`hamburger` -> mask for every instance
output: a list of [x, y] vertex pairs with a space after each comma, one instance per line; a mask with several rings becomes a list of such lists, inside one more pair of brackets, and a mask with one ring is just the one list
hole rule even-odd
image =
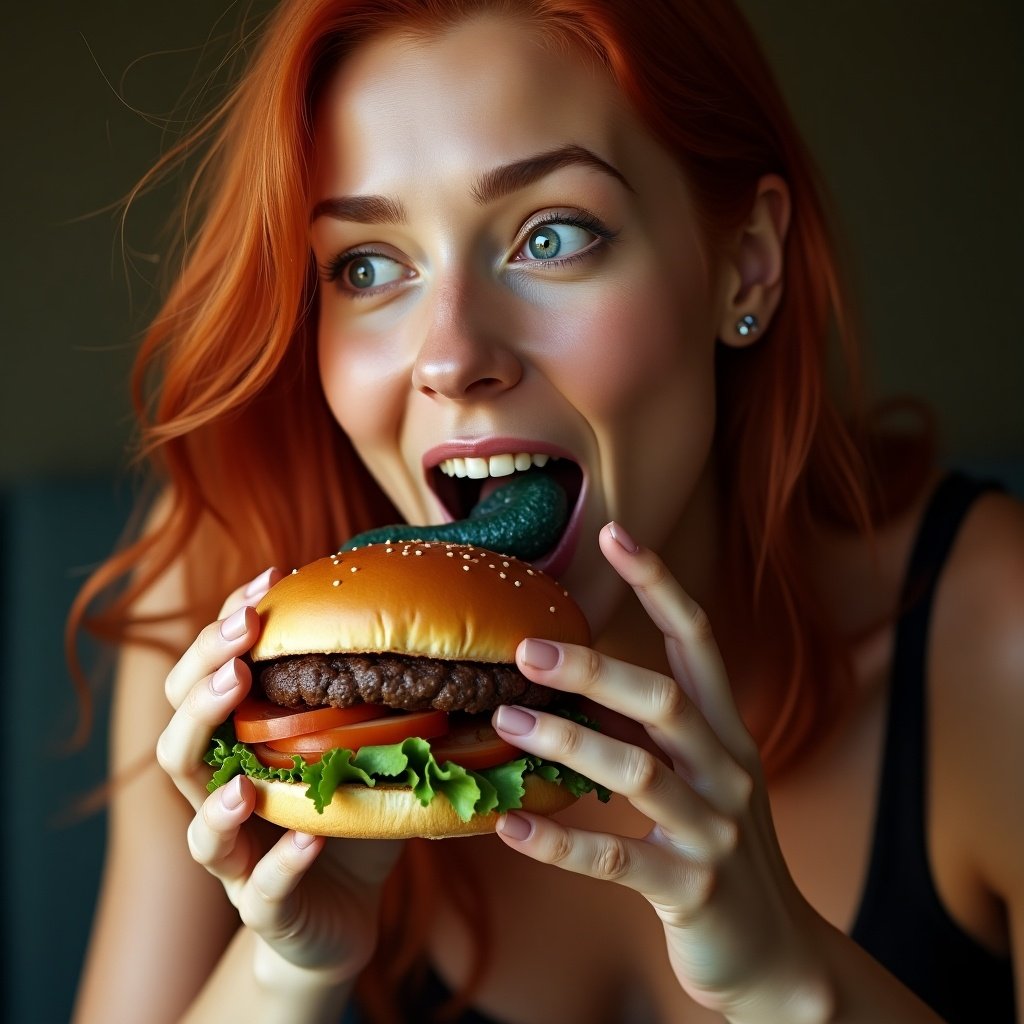
[[581, 610], [554, 579], [518, 559], [466, 544], [398, 541], [372, 544], [327, 556], [296, 570], [273, 587], [260, 602], [261, 634], [248, 656], [254, 677], [251, 692], [215, 737], [206, 760], [215, 768], [211, 790], [243, 771], [257, 787], [256, 814], [282, 826], [315, 834], [365, 838], [447, 837], [493, 831], [500, 813], [515, 808], [554, 814], [591, 789], [608, 798], [598, 786], [564, 766], [544, 761], [506, 744], [490, 727], [491, 712], [504, 702], [547, 708], [592, 725], [563, 705], [563, 695], [527, 680], [514, 665], [515, 647], [527, 636], [587, 645], [590, 631]]

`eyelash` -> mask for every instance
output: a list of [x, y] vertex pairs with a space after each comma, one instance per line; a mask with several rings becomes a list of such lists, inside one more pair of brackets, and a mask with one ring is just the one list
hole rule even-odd
[[[525, 263], [546, 268], [565, 268], [589, 257], [606, 244], [612, 243], [619, 237], [619, 232], [609, 228], [594, 215], [583, 209], [569, 214], [553, 213], [543, 216], [526, 227], [524, 233], [526, 240], [535, 231], [548, 224], [566, 225], [585, 229], [601, 240], [599, 244], [592, 243], [582, 250], [569, 256], [545, 260], [514, 260], [514, 262]], [[394, 258], [388, 254], [372, 248], [358, 248], [337, 254], [320, 267], [324, 280], [329, 283], [335, 282], [350, 262], [363, 257]], [[344, 289], [344, 294], [353, 299], [360, 299], [378, 296], [403, 282], [404, 278], [365, 291]]]

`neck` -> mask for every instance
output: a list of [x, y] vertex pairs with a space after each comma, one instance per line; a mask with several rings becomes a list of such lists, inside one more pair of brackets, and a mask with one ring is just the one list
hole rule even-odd
[[[724, 617], [716, 570], [721, 542], [719, 511], [719, 489], [713, 465], [710, 459], [675, 527], [657, 550], [672, 575], [689, 595], [706, 611], [714, 624]], [[598, 650], [609, 656], [657, 671], [669, 673], [662, 636], [631, 589], [626, 589], [623, 597], [595, 645]]]

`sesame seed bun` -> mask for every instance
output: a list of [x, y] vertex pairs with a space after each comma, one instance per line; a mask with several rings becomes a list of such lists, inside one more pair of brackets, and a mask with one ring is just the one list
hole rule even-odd
[[581, 644], [590, 643], [589, 627], [580, 609], [554, 579], [516, 558], [467, 545], [437, 542], [378, 544], [322, 558], [293, 572], [270, 590], [257, 607], [262, 622], [261, 635], [249, 654], [254, 662], [308, 653], [397, 653], [442, 659], [511, 664], [518, 642], [528, 636]]

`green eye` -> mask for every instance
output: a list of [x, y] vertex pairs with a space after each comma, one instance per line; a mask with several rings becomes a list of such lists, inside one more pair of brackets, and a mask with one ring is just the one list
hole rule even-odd
[[549, 226], [545, 227], [534, 232], [529, 239], [528, 246], [531, 255], [538, 259], [549, 259], [556, 256], [561, 248], [561, 242], [556, 231]]
[[341, 281], [346, 289], [354, 291], [365, 291], [391, 283], [407, 276], [407, 269], [400, 263], [386, 256], [366, 254], [353, 257], [348, 261], [341, 275]]
[[588, 247], [594, 239], [594, 233], [584, 228], [575, 225], [562, 223], [548, 223], [540, 226], [533, 230], [527, 239], [522, 258], [543, 261], [549, 261], [558, 257], [565, 257], [576, 253]]

